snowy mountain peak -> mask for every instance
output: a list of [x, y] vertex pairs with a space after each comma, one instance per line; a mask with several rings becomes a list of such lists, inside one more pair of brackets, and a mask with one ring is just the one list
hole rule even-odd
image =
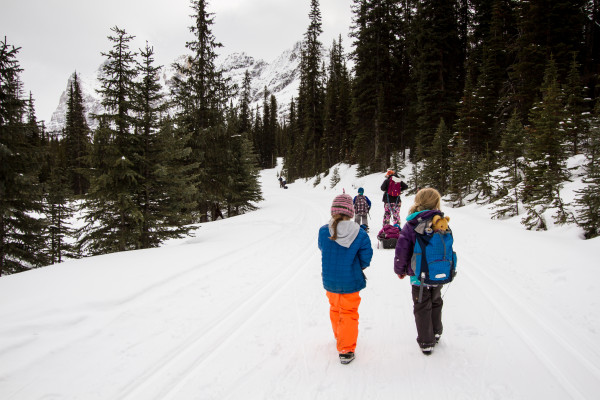
[[[217, 67], [223, 71], [225, 77], [231, 79], [231, 83], [241, 89], [246, 69], [251, 75], [251, 87], [252, 109], [263, 104], [265, 86], [269, 95], [275, 95], [278, 105], [280, 118], [284, 116], [292, 97], [297, 95], [300, 77], [299, 69], [301, 42], [297, 42], [292, 48], [286, 50], [271, 62], [267, 62], [261, 59], [257, 59], [244, 53], [233, 53], [219, 57], [217, 61]], [[78, 74], [80, 81], [88, 125], [93, 129], [97, 126], [97, 121], [91, 116], [103, 111], [97, 91], [100, 87], [98, 77], [101, 72], [101, 66], [90, 74]], [[64, 127], [68, 92], [74, 75], [70, 75], [65, 90], [60, 96], [59, 103], [51, 118], [48, 127], [48, 131], [59, 135]], [[172, 65], [165, 65], [161, 72], [161, 84], [166, 88], [175, 73]], [[174, 60], [179, 64], [184, 63], [187, 56], [183, 55]]]

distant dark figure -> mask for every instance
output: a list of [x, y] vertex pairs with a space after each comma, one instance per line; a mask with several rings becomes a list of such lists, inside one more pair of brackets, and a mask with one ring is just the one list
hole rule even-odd
[[286, 188], [289, 188], [285, 185], [287, 184], [286, 180], [285, 180], [280, 176], [278, 179], [280, 183], [280, 188], [288, 189]]

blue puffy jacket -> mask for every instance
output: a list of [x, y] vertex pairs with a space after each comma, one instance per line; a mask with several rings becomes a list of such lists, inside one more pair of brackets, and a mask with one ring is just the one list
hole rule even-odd
[[[359, 229], [358, 233], [356, 237], [349, 247], [345, 247], [330, 239], [329, 225], [324, 225], [319, 229], [318, 246], [322, 253], [322, 276], [324, 288], [328, 291], [334, 293], [352, 293], [357, 292], [366, 287], [366, 280], [362, 270], [370, 265], [373, 253], [369, 236], [363, 229]], [[347, 221], [347, 223], [356, 224], [352, 221]]]

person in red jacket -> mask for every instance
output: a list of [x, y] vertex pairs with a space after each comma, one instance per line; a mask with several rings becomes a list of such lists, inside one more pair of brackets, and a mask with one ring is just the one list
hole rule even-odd
[[390, 224], [392, 218], [399, 227], [401, 222], [399, 213], [400, 213], [401, 200], [400, 196], [401, 192], [407, 189], [408, 185], [402, 181], [396, 173], [392, 170], [388, 170], [385, 176], [385, 179], [381, 186], [381, 190], [384, 191], [383, 197], [384, 207], [383, 226]]

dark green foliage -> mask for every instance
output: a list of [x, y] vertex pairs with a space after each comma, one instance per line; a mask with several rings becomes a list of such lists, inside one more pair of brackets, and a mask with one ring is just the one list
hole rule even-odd
[[252, 112], [250, 108], [251, 98], [251, 78], [250, 74], [248, 70], [246, 70], [244, 76], [240, 97], [239, 110], [239, 122], [238, 133], [249, 136], [251, 132], [252, 124]]
[[409, 101], [405, 91], [410, 80], [407, 46], [407, 36], [410, 31], [409, 20], [410, 12], [400, 6], [397, 1], [381, 0], [370, 2], [359, 0], [353, 2], [354, 23], [351, 35], [355, 40], [352, 56], [354, 61], [354, 77], [352, 89], [353, 99], [352, 103], [354, 148], [353, 159], [358, 162], [361, 174], [388, 168], [393, 150], [403, 151], [411, 141], [407, 136], [407, 122], [411, 120], [412, 115], [409, 111]]
[[300, 68], [300, 83], [298, 99], [299, 108], [298, 117], [301, 122], [301, 138], [297, 143], [305, 153], [305, 161], [300, 169], [307, 176], [312, 176], [321, 170], [320, 144], [323, 133], [323, 110], [324, 96], [323, 79], [321, 65], [321, 53], [322, 45], [318, 38], [322, 32], [321, 14], [318, 0], [311, 0], [311, 8], [309, 14], [310, 24], [304, 36], [304, 40], [302, 44]]
[[421, 139], [426, 155], [430, 155], [431, 146], [439, 121], [443, 119], [449, 126], [453, 126], [458, 101], [462, 92], [462, 87], [459, 78], [464, 61], [464, 51], [461, 47], [456, 14], [456, 3], [452, 1], [440, 2], [428, 0], [417, 2], [417, 10], [413, 27], [415, 31], [413, 64], [415, 69], [414, 78], [416, 82], [418, 123]]
[[522, 157], [524, 153], [523, 147], [524, 135], [525, 132], [519, 118], [517, 111], [515, 109], [511, 118], [504, 132], [503, 132], [499, 155], [500, 171], [500, 185], [496, 196], [501, 198], [495, 207], [494, 218], [510, 217], [519, 215], [520, 211], [519, 207], [522, 176]]
[[196, 166], [190, 173], [194, 180], [193, 184], [197, 194], [195, 200], [203, 221], [207, 220], [209, 214], [215, 219], [221, 207], [215, 203], [216, 197], [208, 193], [215, 187], [214, 183], [218, 178], [210, 174], [209, 170], [215, 170], [209, 161], [219, 158], [218, 152], [223, 148], [213, 144], [214, 136], [225, 130], [225, 110], [231, 90], [221, 71], [216, 68], [215, 61], [217, 56], [216, 49], [222, 46], [212, 34], [213, 15], [207, 11], [207, 0], [192, 0], [192, 4], [194, 24], [190, 28], [194, 40], [186, 43], [186, 47], [192, 52], [182, 64], [174, 64], [176, 74], [173, 80], [172, 95], [177, 113], [176, 117], [177, 135], [189, 137], [188, 144], [191, 150], [187, 162]]
[[511, 76], [514, 83], [515, 97], [521, 117], [528, 122], [529, 112], [535, 101], [538, 89], [542, 84], [547, 61], [552, 54], [557, 66], [557, 79], [562, 81], [567, 74], [572, 58], [572, 54], [578, 50], [583, 40], [583, 30], [585, 22], [584, 5], [587, 0], [558, 0], [554, 1], [539, 0], [516, 2], [515, 8], [518, 14], [518, 21], [519, 35], [515, 44], [516, 61], [511, 68]]
[[350, 161], [352, 145], [352, 138], [350, 128], [351, 115], [350, 110], [351, 93], [350, 88], [350, 79], [345, 60], [342, 43], [341, 36], [337, 42], [334, 41], [330, 50], [330, 54], [327, 83], [325, 90], [324, 119], [324, 130], [321, 142], [322, 154], [322, 169], [342, 161]]
[[47, 167], [50, 172], [45, 187], [45, 196], [44, 211], [47, 217], [48, 227], [48, 234], [46, 238], [46, 244], [48, 257], [51, 264], [62, 262], [64, 257], [74, 258], [78, 257], [76, 248], [73, 244], [75, 236], [75, 231], [72, 227], [70, 221], [75, 212], [71, 199], [73, 198], [72, 185], [67, 164], [66, 147], [57, 140], [53, 139], [48, 144], [48, 160]]
[[472, 182], [474, 173], [472, 159], [467, 144], [459, 130], [453, 137], [450, 148], [452, 155], [449, 161], [449, 185], [447, 193], [453, 202], [458, 206], [463, 206], [465, 198], [470, 192]]
[[586, 151], [587, 162], [586, 167], [587, 177], [583, 180], [586, 185], [583, 189], [577, 192], [577, 197], [575, 201], [579, 209], [577, 220], [578, 225], [583, 228], [586, 239], [600, 236], [600, 103], [597, 103], [589, 132], [588, 137], [588, 145]]
[[583, 96], [583, 89], [581, 81], [581, 76], [579, 71], [580, 66], [574, 53], [567, 79], [567, 83], [565, 89], [565, 103], [566, 109], [565, 132], [571, 147], [569, 154], [574, 155], [579, 153], [580, 149], [580, 143], [587, 129], [587, 123], [584, 114], [588, 108], [585, 103]]
[[129, 42], [134, 38], [119, 27], [111, 28], [115, 35], [107, 37], [113, 44], [112, 50], [103, 54], [107, 59], [102, 68], [104, 74], [100, 79], [102, 87], [99, 91], [102, 97], [102, 104], [106, 111], [99, 116], [101, 123], [95, 134], [92, 155], [92, 168], [91, 185], [85, 203], [86, 212], [85, 217], [86, 224], [83, 228], [79, 244], [84, 253], [99, 254], [140, 248], [142, 244], [140, 232], [143, 221], [143, 213], [136, 196], [141, 190], [141, 175], [137, 163], [140, 146], [139, 137], [135, 134], [134, 103], [134, 80], [137, 74], [134, 63], [134, 53], [129, 50]]
[[270, 95], [265, 85], [263, 96], [262, 120], [260, 126], [256, 126], [254, 133], [254, 140], [255, 146], [258, 150], [258, 159], [259, 165], [263, 168], [271, 168], [274, 166], [275, 158], [275, 140], [277, 133], [278, 126], [277, 121], [277, 103], [274, 96]]
[[262, 196], [259, 181], [259, 171], [255, 153], [251, 141], [246, 135], [236, 134], [235, 124], [230, 116], [229, 123], [228, 136], [226, 153], [227, 157], [224, 167], [227, 181], [224, 203], [227, 210], [227, 216], [234, 216], [256, 209], [256, 204], [262, 200]]
[[[14, 273], [47, 264], [47, 259], [43, 250], [45, 221], [38, 216], [42, 210], [42, 193], [39, 181], [39, 167], [41, 159], [39, 133], [32, 102], [27, 110], [27, 102], [22, 99], [21, 84], [19, 77], [21, 70], [16, 57], [19, 50], [5, 41], [0, 41], [0, 275]], [[27, 121], [22, 120], [28, 111]]]
[[[542, 99], [532, 110], [530, 118], [532, 125], [529, 131], [529, 138], [526, 155], [527, 165], [525, 169], [525, 178], [524, 199], [528, 216], [524, 220], [524, 224], [530, 229], [535, 228], [546, 229], [546, 222], [542, 220], [542, 215], [554, 200], [568, 175], [565, 167], [566, 155], [564, 145], [564, 114], [561, 100], [562, 94], [557, 79], [557, 71], [555, 61], [551, 58], [547, 66], [541, 91]], [[558, 204], [562, 210], [562, 203]]]
[[286, 178], [288, 183], [293, 183], [295, 179], [302, 176], [301, 164], [303, 159], [301, 153], [301, 147], [300, 142], [301, 138], [300, 129], [300, 125], [297, 113], [296, 104], [292, 98], [290, 105], [289, 122], [285, 130], [287, 134], [286, 156], [284, 160], [283, 173]]
[[139, 182], [136, 200], [142, 215], [142, 220], [139, 233], [140, 248], [157, 247], [166, 238], [178, 238], [188, 234], [192, 227], [190, 226], [194, 192], [187, 166], [181, 163], [186, 154], [185, 139], [174, 137], [170, 119], [166, 117], [166, 104], [159, 81], [160, 67], [154, 66], [154, 50], [147, 43], [145, 49], [139, 51], [143, 61], [137, 64], [137, 74], [140, 78], [134, 86], [134, 94], [135, 128], [138, 147], [135, 153], [136, 169], [139, 175]]
[[422, 177], [422, 186], [426, 185], [435, 188], [441, 193], [445, 194], [448, 186], [447, 178], [449, 170], [450, 154], [448, 144], [450, 141], [451, 136], [443, 119], [440, 121], [432, 142], [430, 146], [424, 146], [424, 153], [429, 155], [424, 160], [424, 165], [421, 173]]
[[85, 111], [83, 103], [83, 98], [77, 73], [74, 73], [70, 81], [67, 103], [67, 107], [64, 132], [64, 145], [66, 149], [65, 171], [68, 178], [68, 184], [75, 195], [80, 196], [86, 193], [89, 187], [89, 182], [85, 176], [86, 164], [86, 159], [88, 155], [90, 143], [90, 132], [85, 117]]

